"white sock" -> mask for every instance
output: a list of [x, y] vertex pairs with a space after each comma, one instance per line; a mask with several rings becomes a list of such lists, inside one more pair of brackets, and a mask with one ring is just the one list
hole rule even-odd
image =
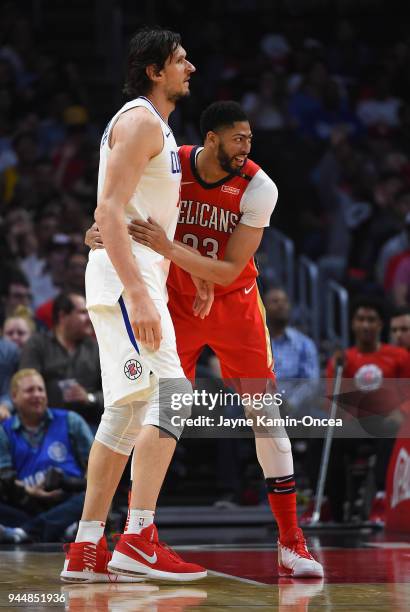
[[97, 544], [99, 540], [103, 537], [104, 533], [105, 523], [101, 521], [86, 521], [80, 520], [75, 542], [92, 542]]
[[135, 509], [130, 509], [129, 512], [128, 525], [126, 526], [125, 533], [132, 534], [139, 534], [141, 530], [154, 523], [154, 511], [149, 510]]

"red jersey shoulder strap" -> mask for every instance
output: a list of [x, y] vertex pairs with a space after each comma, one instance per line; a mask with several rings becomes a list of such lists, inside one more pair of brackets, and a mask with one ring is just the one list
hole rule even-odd
[[246, 180], [251, 180], [260, 169], [260, 166], [254, 162], [252, 160], [248, 159], [240, 174], [240, 176]]

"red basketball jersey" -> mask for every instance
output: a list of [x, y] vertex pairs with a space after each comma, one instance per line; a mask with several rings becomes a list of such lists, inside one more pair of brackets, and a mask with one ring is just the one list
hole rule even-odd
[[[180, 213], [175, 235], [175, 239], [197, 249], [202, 255], [219, 259], [223, 259], [229, 238], [242, 216], [241, 201], [253, 178], [260, 170], [260, 166], [248, 159], [238, 175], [231, 175], [213, 184], [204, 183], [196, 171], [196, 155], [199, 147], [184, 145], [179, 150], [182, 172]], [[195, 295], [196, 290], [189, 273], [171, 263], [167, 284], [182, 294]], [[253, 256], [238, 278], [228, 286], [215, 285], [215, 294], [219, 295], [252, 285], [258, 275]]]

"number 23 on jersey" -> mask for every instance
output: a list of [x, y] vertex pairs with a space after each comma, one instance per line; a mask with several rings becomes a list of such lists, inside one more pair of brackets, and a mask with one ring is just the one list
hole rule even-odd
[[[213, 238], [207, 237], [202, 240], [202, 246], [207, 256], [217, 259], [218, 257], [219, 244], [217, 240]], [[182, 242], [195, 249], [199, 250], [199, 238], [195, 235], [190, 233], [186, 233], [182, 238]]]

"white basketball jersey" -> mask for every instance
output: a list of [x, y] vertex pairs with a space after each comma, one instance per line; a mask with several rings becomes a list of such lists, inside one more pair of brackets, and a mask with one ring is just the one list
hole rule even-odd
[[[109, 144], [111, 132], [120, 115], [136, 107], [145, 107], [158, 119], [163, 135], [163, 147], [160, 153], [151, 159], [146, 166], [134, 193], [124, 209], [124, 224], [134, 218], [146, 220], [150, 217], [164, 229], [169, 239], [173, 241], [179, 213], [181, 169], [176, 142], [171, 129], [148, 98], [141, 96], [125, 104], [110, 121], [105, 130], [101, 141], [98, 183], [98, 197], [100, 197], [104, 185], [107, 164], [111, 150]], [[110, 304], [118, 298], [122, 291], [122, 285], [105, 251], [98, 250], [90, 252], [89, 267], [91, 263], [97, 276], [103, 275], [104, 279], [91, 278], [91, 269], [86, 273], [87, 289], [87, 305]], [[161, 255], [143, 245], [138, 244], [130, 238], [132, 251], [150, 289], [150, 275], [156, 278], [152, 285], [160, 285], [166, 293], [166, 281], [170, 262]]]

